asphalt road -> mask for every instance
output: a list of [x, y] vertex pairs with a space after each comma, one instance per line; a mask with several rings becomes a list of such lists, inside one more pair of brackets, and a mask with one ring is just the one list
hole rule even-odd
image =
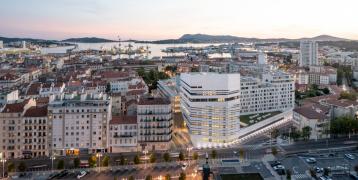
[[[293, 144], [289, 145], [282, 146], [278, 149], [281, 150], [281, 154], [289, 154], [311, 152], [318, 151], [329, 151], [346, 147], [350, 147], [351, 148], [356, 146], [358, 141], [358, 137], [356, 136], [350, 139], [346, 138], [332, 139], [314, 141], [297, 142]], [[256, 139], [254, 145], [252, 142], [240, 146], [227, 148], [223, 149], [215, 149], [217, 153], [217, 158], [238, 158], [238, 153], [235, 154], [234, 151], [239, 152], [239, 148], [243, 150], [245, 155], [244, 159], [261, 159], [265, 154], [269, 153], [270, 145], [267, 144], [267, 138], [263, 137], [263, 138]], [[37, 169], [36, 170], [51, 170], [51, 160], [48, 158], [43, 158], [41, 159], [34, 159], [24, 160], [20, 159], [10, 160], [10, 161], [14, 162], [16, 166], [22, 161], [26, 163], [27, 167], [29, 168], [40, 165], [47, 165], [46, 167]], [[59, 159], [65, 159], [65, 168], [73, 168], [73, 161], [74, 157], [66, 157], [57, 157], [53, 164], [55, 169]], [[205, 159], [206, 152], [210, 156], [212, 149], [195, 149], [190, 152], [192, 153], [197, 151], [200, 156], [199, 159]], [[110, 165], [115, 166], [119, 165], [118, 161], [120, 156], [119, 154], [108, 154], [110, 157]], [[129, 162], [132, 162], [137, 152], [131, 152], [129, 153], [122, 153]], [[163, 162], [163, 152], [156, 152], [157, 162]], [[81, 155], [79, 158], [83, 160], [87, 160], [91, 155]], [[188, 154], [185, 150], [183, 154]], [[138, 154], [143, 155], [142, 152]], [[174, 161], [178, 159], [173, 158]], [[301, 172], [299, 168], [298, 167], [298, 171]], [[0, 171], [2, 170], [0, 167]]]

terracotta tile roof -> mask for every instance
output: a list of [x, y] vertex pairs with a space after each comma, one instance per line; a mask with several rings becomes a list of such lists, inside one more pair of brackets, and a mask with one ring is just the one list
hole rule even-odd
[[22, 113], [24, 111], [24, 107], [28, 102], [30, 100], [26, 100], [24, 101], [19, 103], [7, 104], [5, 106], [2, 112], [3, 113]]
[[309, 119], [316, 119], [323, 120], [327, 118], [327, 116], [326, 114], [328, 113], [326, 107], [324, 108], [321, 107], [323, 106], [318, 106], [314, 105], [310, 106], [307, 105], [307, 106], [296, 108], [293, 111]]
[[14, 80], [19, 79], [19, 76], [13, 74], [7, 73], [5, 74], [1, 76], [0, 75], [0, 80]]
[[36, 104], [48, 104], [49, 102], [49, 97], [40, 97], [36, 99]]
[[126, 94], [130, 96], [131, 95], [141, 95], [145, 93], [145, 90], [139, 89], [137, 90], [131, 90], [126, 93]]
[[41, 83], [35, 83], [31, 84], [29, 88], [28, 89], [28, 90], [26, 94], [29, 95], [37, 95], [39, 94], [40, 86], [41, 88]]
[[106, 71], [101, 73], [102, 78], [122, 78], [129, 77], [129, 73], [128, 72], [114, 71]]
[[113, 116], [111, 121], [110, 119], [109, 125], [110, 124], [137, 124], [137, 116], [132, 116], [122, 115], [120, 116]]
[[32, 107], [28, 109], [27, 110], [24, 115], [24, 117], [43, 117], [47, 116], [47, 106], [37, 107], [39, 106], [35, 106], [33, 107]]
[[144, 97], [140, 98], [138, 105], [166, 105], [170, 104], [170, 101], [168, 99], [159, 97]]
[[327, 99], [326, 102], [328, 104], [336, 106], [342, 107], [357, 106], [358, 104], [358, 102], [345, 99], [339, 99], [341, 100], [333, 99]]

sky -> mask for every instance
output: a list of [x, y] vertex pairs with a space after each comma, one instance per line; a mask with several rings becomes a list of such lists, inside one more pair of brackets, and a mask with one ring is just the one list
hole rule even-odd
[[13, 37], [25, 37], [61, 40], [72, 37], [99, 37], [113, 39], [117, 39], [118, 35], [122, 39], [151, 40], [178, 38], [184, 34], [194, 34], [199, 33], [215, 35], [233, 35], [243, 37], [272, 38], [292, 38], [311, 37], [324, 34], [358, 40], [358, 0], [0, 0], [0, 36]]

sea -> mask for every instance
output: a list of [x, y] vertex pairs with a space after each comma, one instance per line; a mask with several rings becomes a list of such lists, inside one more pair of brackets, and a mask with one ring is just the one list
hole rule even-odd
[[[167, 44], [163, 44], [137, 43], [121, 42], [121, 47], [123, 48], [127, 48], [130, 43], [133, 47], [131, 48], [134, 49], [141, 47], [145, 47], [145, 49], [148, 45], [150, 53], [148, 58], [156, 57], [160, 57], [168, 55], [167, 53], [161, 51], [169, 47], [205, 47], [211, 45], [221, 45], [219, 44]], [[110, 50], [115, 47], [119, 46], [118, 42], [112, 42], [108, 43], [73, 43], [78, 45], [78, 48], [74, 51], [79, 50], [102, 50], [100, 49]], [[42, 48], [41, 51], [42, 54], [59, 53], [66, 53], [66, 50], [75, 47], [73, 46], [63, 46], [61, 47]]]

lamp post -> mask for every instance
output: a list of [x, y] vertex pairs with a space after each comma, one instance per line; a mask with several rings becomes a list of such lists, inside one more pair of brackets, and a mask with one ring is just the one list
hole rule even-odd
[[102, 154], [101, 153], [97, 153], [96, 156], [99, 160], [99, 173], [101, 170], [101, 158]]
[[2, 165], [3, 167], [2, 172], [2, 176], [4, 179], [5, 175], [5, 165], [6, 159], [1, 159]]
[[50, 157], [51, 161], [51, 171], [53, 171], [53, 164], [55, 159], [56, 159], [54, 155], [53, 155]]
[[146, 168], [146, 155], [148, 152], [148, 150], [144, 150], [143, 152], [144, 154], [145, 166], [145, 170]]

